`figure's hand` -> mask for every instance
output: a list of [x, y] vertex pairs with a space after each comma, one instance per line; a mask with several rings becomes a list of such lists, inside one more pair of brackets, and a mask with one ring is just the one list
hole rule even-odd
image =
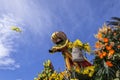
[[49, 50], [49, 53], [53, 53], [53, 50]]
[[53, 49], [48, 51], [50, 52], [49, 53], [53, 54], [53, 53], [57, 52], [61, 52], [61, 50], [57, 49], [59, 50]]

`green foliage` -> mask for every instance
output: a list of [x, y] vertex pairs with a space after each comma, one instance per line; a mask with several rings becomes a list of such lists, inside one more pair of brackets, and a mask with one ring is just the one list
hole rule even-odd
[[94, 65], [96, 66], [94, 76], [93, 75], [94, 79], [94, 80], [98, 80], [96, 79], [101, 80], [105, 79], [108, 80], [114, 80], [112, 79], [116, 78], [116, 74], [119, 69], [120, 71], [120, 62], [119, 64], [120, 60], [120, 26], [116, 25], [118, 26], [111, 25], [113, 26], [109, 25], [109, 26], [104, 25], [103, 28], [99, 29], [98, 33], [94, 36], [99, 40], [96, 43], [95, 48], [96, 46], [95, 55], [96, 55], [94, 61]]

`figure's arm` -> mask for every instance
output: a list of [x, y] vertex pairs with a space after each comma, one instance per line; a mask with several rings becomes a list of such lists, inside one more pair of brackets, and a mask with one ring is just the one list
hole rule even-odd
[[48, 51], [50, 52], [48, 53], [51, 53], [60, 52], [61, 50], [54, 47]]

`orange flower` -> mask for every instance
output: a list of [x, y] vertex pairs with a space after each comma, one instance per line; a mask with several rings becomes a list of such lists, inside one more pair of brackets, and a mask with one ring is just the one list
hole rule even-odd
[[113, 53], [114, 55], [114, 50], [112, 49], [110, 50], [109, 51], [108, 58], [112, 57]]
[[112, 67], [114, 65], [110, 62], [112, 61], [107, 61], [106, 64], [107, 66]]
[[109, 44], [107, 43], [104, 44], [105, 46]]
[[105, 56], [108, 54], [105, 52], [104, 51], [102, 55]]
[[100, 39], [102, 38], [102, 34], [100, 33], [99, 32], [97, 36], [99, 40]]
[[112, 49], [110, 50], [109, 51], [110, 54], [114, 54], [115, 51]]
[[99, 56], [102, 60], [103, 58], [104, 57], [108, 54], [105, 52], [103, 52], [99, 54]]
[[106, 46], [106, 49], [109, 50], [113, 47], [111, 46]]
[[107, 38], [102, 39], [105, 41], [103, 42], [107, 42], [106, 43], [110, 40]]
[[97, 51], [94, 52], [95, 54], [99, 56], [101, 53], [101, 52], [97, 50]]
[[97, 42], [96, 41], [95, 48], [100, 48], [100, 44], [101, 43]]
[[102, 58], [104, 57], [102, 53], [100, 54], [99, 55], [100, 59], [104, 59]]

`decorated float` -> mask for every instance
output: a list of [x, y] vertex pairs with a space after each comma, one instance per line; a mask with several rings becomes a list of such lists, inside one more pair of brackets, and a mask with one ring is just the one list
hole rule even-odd
[[[52, 54], [53, 54], [56, 52], [61, 52], [62, 56], [63, 55], [66, 67], [66, 69], [65, 70], [61, 72], [56, 72], [58, 71], [54, 70], [54, 67], [51, 61], [49, 60], [47, 60], [44, 64], [44, 70], [40, 73], [38, 75], [34, 80], [120, 80], [120, 18], [114, 17], [113, 16], [112, 21], [109, 21], [102, 26], [103, 27], [99, 29], [97, 34], [95, 34], [95, 37], [97, 40], [95, 44], [95, 50], [91, 50], [91, 49], [89, 43], [83, 43], [78, 39], [73, 42], [70, 41], [67, 37], [65, 33], [60, 31], [54, 32], [51, 37], [51, 39], [55, 45], [48, 51]], [[92, 51], [95, 56], [93, 63], [90, 63], [88, 59], [84, 56], [84, 52], [85, 53], [91, 54], [91, 51]]]

